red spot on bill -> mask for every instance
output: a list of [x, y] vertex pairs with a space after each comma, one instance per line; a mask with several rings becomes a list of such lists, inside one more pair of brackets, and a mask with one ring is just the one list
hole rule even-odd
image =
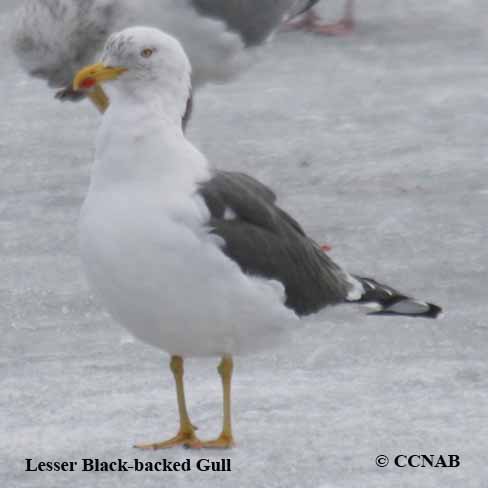
[[87, 78], [81, 83], [81, 87], [84, 89], [88, 89], [91, 88], [96, 85], [96, 80], [93, 78]]

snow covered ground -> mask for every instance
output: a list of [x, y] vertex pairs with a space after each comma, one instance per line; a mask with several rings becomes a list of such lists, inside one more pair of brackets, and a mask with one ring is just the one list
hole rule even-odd
[[[164, 355], [133, 340], [101, 310], [85, 284], [76, 250], [77, 214], [87, 185], [98, 116], [89, 104], [61, 105], [43, 84], [26, 78], [3, 46], [0, 64], [0, 331], [0, 416], [1, 420], [0, 479], [1, 487], [94, 487], [211, 486], [337, 488], [488, 487], [488, 302], [487, 298], [488, 246], [488, 6], [485, 0], [363, 0], [359, 2], [359, 28], [351, 38], [329, 39], [298, 33], [279, 34], [247, 75], [231, 85], [205, 88], [199, 95], [189, 135], [217, 166], [247, 171], [275, 187], [285, 208], [291, 210], [313, 237], [333, 246], [332, 256], [352, 271], [374, 276], [407, 292], [445, 306], [445, 319], [438, 321], [365, 317], [358, 309], [335, 308], [305, 321], [288, 348], [237, 360], [234, 387], [235, 427], [238, 447], [230, 452], [189, 452], [182, 449], [145, 453], [132, 449], [133, 442], [161, 440], [175, 432], [177, 421], [173, 384]], [[121, 459], [195, 459], [231, 457], [232, 473], [25, 473], [24, 457], [39, 460]], [[214, 361], [189, 360], [186, 377], [191, 414], [203, 437], [218, 433], [222, 398]], [[375, 467], [377, 454], [459, 454], [462, 466], [456, 469]], [[341, 2], [331, 1], [320, 8], [332, 18], [340, 11]], [[10, 21], [7, 12], [0, 16], [2, 40]], [[3, 10], [16, 2], [1, 0]]]

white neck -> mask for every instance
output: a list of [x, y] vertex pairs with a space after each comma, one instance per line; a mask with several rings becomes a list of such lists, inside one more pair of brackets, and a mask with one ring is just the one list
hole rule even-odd
[[186, 111], [188, 99], [191, 91], [191, 85], [189, 75], [186, 81], [169, 77], [160, 79], [156, 82], [151, 80], [131, 79], [121, 79], [112, 85], [106, 84], [111, 102], [115, 106], [125, 105], [130, 104], [132, 110], [138, 107], [142, 110], [152, 109], [154, 113], [158, 112], [159, 116], [171, 123], [181, 127], [182, 121]]
[[178, 98], [169, 96], [165, 90], [151, 94], [146, 90], [131, 91], [127, 94], [127, 84], [123, 90], [117, 89], [110, 91], [111, 105], [103, 117], [96, 144], [96, 161], [93, 169], [91, 190], [103, 190], [109, 185], [125, 183], [130, 184], [142, 183], [145, 187], [172, 193], [193, 193], [197, 183], [209, 177], [208, 163], [205, 158], [185, 137], [182, 130], [181, 119], [184, 112], [182, 95]]

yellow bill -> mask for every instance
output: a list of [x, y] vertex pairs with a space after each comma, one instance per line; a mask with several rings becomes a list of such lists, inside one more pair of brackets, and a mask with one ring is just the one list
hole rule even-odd
[[73, 81], [73, 89], [76, 91], [85, 91], [92, 102], [102, 114], [105, 112], [109, 105], [109, 99], [100, 84], [104, 82], [117, 79], [122, 74], [128, 70], [122, 67], [113, 67], [107, 66], [102, 63], [97, 63], [81, 69], [76, 75]]

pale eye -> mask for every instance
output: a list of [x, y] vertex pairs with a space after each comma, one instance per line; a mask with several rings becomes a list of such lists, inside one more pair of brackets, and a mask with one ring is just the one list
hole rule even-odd
[[148, 48], [146, 48], [141, 51], [141, 56], [145, 58], [147, 58], [151, 57], [154, 51], [155, 50]]

